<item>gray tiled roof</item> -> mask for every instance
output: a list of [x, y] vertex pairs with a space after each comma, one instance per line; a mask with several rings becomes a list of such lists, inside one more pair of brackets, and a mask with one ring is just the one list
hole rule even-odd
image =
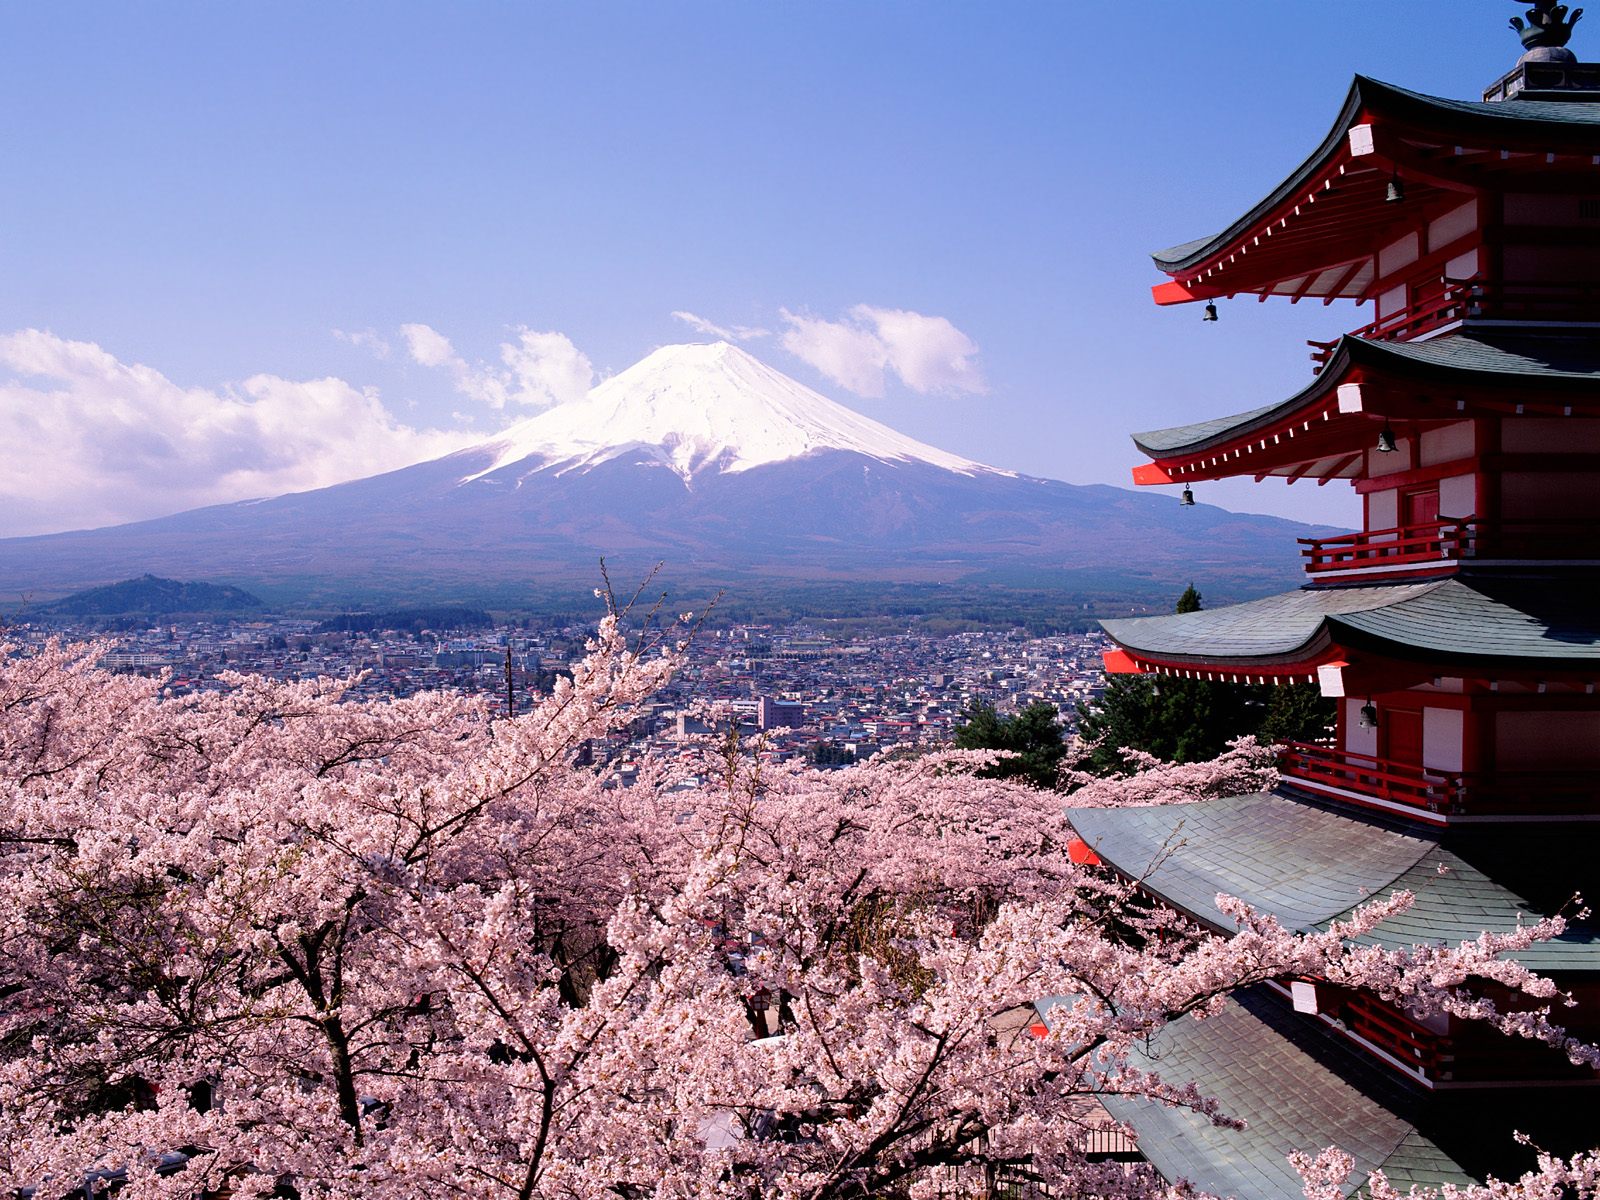
[[1175, 1082], [1197, 1081], [1203, 1093], [1217, 1100], [1225, 1114], [1246, 1121], [1245, 1130], [1218, 1128], [1201, 1115], [1139, 1099], [1103, 1095], [1102, 1102], [1114, 1117], [1136, 1129], [1140, 1151], [1167, 1180], [1187, 1179], [1209, 1192], [1242, 1200], [1282, 1200], [1302, 1194], [1302, 1183], [1286, 1158], [1294, 1150], [1312, 1154], [1332, 1144], [1353, 1155], [1356, 1167], [1348, 1191], [1363, 1185], [1374, 1170], [1393, 1171], [1407, 1182], [1467, 1184], [1474, 1181], [1450, 1156], [1418, 1129], [1401, 1106], [1380, 1102], [1367, 1087], [1358, 1088], [1271, 1024], [1250, 997], [1243, 997], [1205, 1020], [1183, 1017], [1153, 1038], [1148, 1052], [1135, 1056], [1132, 1064]]
[[1241, 604], [1189, 613], [1105, 621], [1101, 625], [1121, 646], [1166, 657], [1206, 659], [1261, 659], [1288, 656], [1308, 645], [1319, 633], [1329, 616], [1391, 606], [1440, 588], [1442, 580], [1423, 583], [1362, 588], [1302, 589]]
[[1545, 333], [1510, 333], [1478, 329], [1417, 341], [1366, 341], [1352, 338], [1346, 339], [1364, 364], [1381, 366], [1387, 357], [1451, 371], [1508, 376], [1591, 387], [1600, 377], [1600, 339], [1590, 333], [1579, 337], [1552, 331]]
[[[1288, 928], [1304, 931], [1323, 929], [1374, 897], [1408, 889], [1417, 897], [1410, 908], [1386, 921], [1362, 941], [1392, 947], [1474, 940], [1485, 930], [1508, 932], [1541, 915], [1531, 904], [1434, 839], [1406, 834], [1271, 793], [1237, 796], [1184, 805], [1112, 809], [1074, 809], [1067, 814], [1078, 833], [1102, 859], [1170, 903], [1220, 930], [1234, 925], [1215, 905], [1218, 893], [1234, 896], [1272, 915]], [[1559, 940], [1537, 944], [1514, 958], [1540, 971], [1600, 971], [1600, 934], [1581, 926]]]
[[[1484, 931], [1512, 932], [1520, 919], [1525, 924], [1542, 916], [1533, 906], [1448, 849], [1437, 848], [1384, 887], [1385, 894], [1399, 890], [1412, 891], [1418, 898], [1411, 908], [1385, 921], [1374, 933], [1358, 941], [1390, 947], [1442, 942], [1452, 945], [1475, 939]], [[1600, 936], [1586, 926], [1575, 926], [1558, 939], [1538, 944], [1512, 957], [1529, 968], [1543, 972], [1600, 972]], [[1360, 900], [1332, 919], [1348, 918]]]
[[1414, 1128], [1401, 1142], [1383, 1164], [1383, 1170], [1388, 1182], [1403, 1195], [1413, 1187], [1436, 1187], [1445, 1181], [1461, 1185], [1470, 1181], [1470, 1177], [1464, 1174], [1461, 1167], [1440, 1147]]
[[1431, 96], [1358, 75], [1357, 84], [1364, 94], [1376, 100], [1384, 96], [1409, 103], [1415, 109], [1461, 114], [1473, 120], [1488, 122], [1501, 127], [1573, 127], [1600, 126], [1600, 103], [1567, 101], [1556, 103], [1536, 101], [1469, 101]]
[[1441, 661], [1486, 663], [1535, 660], [1552, 665], [1586, 666], [1600, 660], [1600, 610], [1589, 587], [1553, 587], [1546, 581], [1451, 579], [1387, 605], [1339, 612], [1329, 617], [1330, 633], [1343, 644], [1369, 644], [1381, 649], [1410, 649], [1427, 658]]
[[1299, 406], [1302, 401], [1298, 395], [1289, 402], [1264, 406], [1241, 413], [1176, 427], [1136, 433], [1131, 436], [1137, 447], [1154, 458], [1173, 452], [1188, 449], [1198, 449], [1208, 442], [1219, 440], [1256, 424], [1269, 424], [1270, 420]]
[[1375, 893], [1413, 866], [1428, 851], [1428, 844], [1269, 794], [1250, 794], [1191, 804], [1137, 808], [1073, 809], [1068, 815], [1079, 836], [1126, 876], [1143, 879], [1146, 887], [1177, 907], [1216, 927], [1232, 929], [1232, 922], [1214, 906], [1219, 892], [1239, 897], [1271, 913], [1289, 928], [1311, 929], [1349, 908], [1360, 897]]
[[1132, 435], [1136, 446], [1154, 459], [1183, 452], [1197, 453], [1262, 427], [1325, 398], [1351, 364], [1415, 375], [1421, 373], [1444, 382], [1480, 375], [1526, 379], [1543, 387], [1583, 389], [1592, 396], [1600, 374], [1600, 337], [1470, 330], [1420, 341], [1402, 342], [1373, 341], [1347, 336], [1339, 342], [1328, 365], [1312, 384], [1285, 401], [1210, 420]]
[[1357, 75], [1333, 128], [1314, 152], [1269, 195], [1221, 233], [1175, 246], [1152, 255], [1158, 266], [1172, 273], [1202, 261], [1305, 185], [1329, 157], [1341, 148], [1348, 132], [1364, 111], [1390, 114], [1436, 128], [1457, 129], [1490, 137], [1548, 138], [1558, 143], [1587, 142], [1592, 130], [1596, 153], [1600, 153], [1600, 104], [1579, 102], [1556, 103], [1520, 101], [1490, 103], [1461, 101], [1428, 96]]
[[1244, 666], [1304, 656], [1329, 641], [1404, 658], [1489, 665], [1531, 661], [1555, 667], [1588, 665], [1600, 661], [1600, 611], [1579, 588], [1553, 588], [1539, 581], [1453, 578], [1428, 582], [1344, 588], [1307, 588], [1238, 605], [1192, 613], [1101, 622], [1110, 636], [1126, 649], [1163, 659]]

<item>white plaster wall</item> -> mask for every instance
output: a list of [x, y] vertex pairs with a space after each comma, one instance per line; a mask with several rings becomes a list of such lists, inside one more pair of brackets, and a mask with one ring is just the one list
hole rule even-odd
[[1396, 433], [1396, 450], [1389, 452], [1380, 452], [1370, 446], [1366, 452], [1365, 463], [1366, 476], [1373, 478], [1410, 470], [1417, 466], [1415, 440], [1401, 436]]
[[1447, 262], [1444, 273], [1447, 278], [1458, 280], [1468, 280], [1476, 278], [1481, 272], [1481, 254], [1479, 250], [1472, 250], [1457, 256]]
[[1428, 225], [1428, 244], [1430, 252], [1436, 252], [1474, 230], [1477, 226], [1477, 201], [1471, 201], [1437, 218]]
[[1471, 474], [1442, 478], [1439, 489], [1440, 499], [1440, 517], [1464, 517], [1477, 515], [1476, 476]]
[[1416, 261], [1420, 256], [1420, 240], [1416, 232], [1411, 232], [1380, 250], [1378, 258], [1380, 278], [1385, 276]]
[[1587, 246], [1575, 241], [1568, 245], [1552, 246], [1508, 245], [1501, 251], [1506, 277], [1529, 282], [1565, 283], [1591, 282], [1600, 272], [1600, 245]]
[[1398, 508], [1398, 492], [1393, 489], [1369, 494], [1367, 498], [1368, 506], [1368, 527], [1372, 529], [1392, 529], [1399, 525]]
[[1376, 756], [1378, 752], [1377, 728], [1362, 728], [1359, 722], [1360, 709], [1366, 702], [1364, 698], [1349, 697], [1344, 700], [1346, 724], [1346, 738], [1345, 749], [1349, 752], [1371, 756]]
[[1600, 420], [1579, 418], [1560, 418], [1523, 417], [1503, 420], [1501, 435], [1502, 447], [1506, 453], [1567, 453], [1600, 452]]
[[1547, 518], [1561, 520], [1588, 519], [1600, 506], [1600, 473], [1558, 472], [1508, 472], [1501, 477], [1501, 503], [1504, 517], [1508, 519]]
[[1572, 770], [1600, 768], [1600, 712], [1503, 712], [1496, 715], [1494, 724], [1496, 763], [1501, 770]]
[[1427, 466], [1455, 461], [1472, 456], [1475, 448], [1474, 427], [1471, 421], [1463, 421], [1436, 429], [1424, 431], [1420, 440], [1420, 465]]
[[1574, 194], [1566, 195], [1531, 193], [1507, 193], [1504, 197], [1504, 218], [1507, 224], [1574, 224], [1579, 220], [1580, 197]]
[[1423, 765], [1439, 771], [1455, 772], [1463, 769], [1464, 714], [1459, 710], [1424, 707], [1423, 712]]
[[1384, 292], [1377, 298], [1376, 315], [1380, 320], [1403, 311], [1407, 308], [1408, 289], [1402, 285]]

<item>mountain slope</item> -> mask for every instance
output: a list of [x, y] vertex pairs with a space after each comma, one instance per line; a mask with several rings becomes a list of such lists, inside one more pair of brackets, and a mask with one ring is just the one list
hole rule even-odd
[[603, 554], [619, 580], [633, 579], [664, 559], [674, 583], [733, 588], [763, 580], [796, 585], [832, 581], [944, 583], [1023, 579], [1054, 586], [1099, 586], [1159, 595], [1197, 578], [1210, 593], [1259, 593], [1296, 582], [1295, 539], [1307, 526], [1201, 506], [1183, 510], [1170, 497], [1017, 476], [920, 444], [806, 389], [731, 346], [667, 347], [599, 386], [582, 402], [551, 410], [479, 445], [437, 460], [320, 490], [209, 508], [109, 529], [0, 541], [0, 600], [26, 593], [39, 597], [148, 571], [307, 595], [419, 596], [509, 594], [517, 588], [592, 585]]
[[492, 470], [529, 459], [563, 471], [588, 469], [640, 447], [655, 451], [651, 457], [687, 481], [705, 472], [732, 473], [828, 450], [850, 451], [887, 461], [917, 461], [968, 474], [992, 469], [920, 443], [839, 404], [777, 372], [735, 345], [720, 343], [666, 346], [596, 387], [583, 400], [551, 409], [510, 429], [486, 445], [497, 451]]

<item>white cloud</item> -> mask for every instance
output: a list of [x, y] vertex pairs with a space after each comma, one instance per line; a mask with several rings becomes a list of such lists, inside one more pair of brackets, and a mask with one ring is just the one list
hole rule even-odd
[[946, 393], [983, 393], [987, 388], [977, 364], [979, 345], [945, 318], [903, 310], [877, 308], [863, 304], [853, 306], [839, 322], [783, 310], [787, 328], [781, 341], [784, 348], [841, 386], [863, 397], [882, 397], [890, 371], [910, 389], [921, 394]]
[[542, 407], [574, 401], [583, 397], [594, 384], [594, 369], [589, 359], [563, 334], [552, 332], [536, 332], [524, 328], [518, 331], [518, 341], [501, 345], [501, 359], [510, 372], [511, 388], [507, 398], [510, 403]]
[[358, 348], [363, 349], [380, 359], [387, 359], [392, 351], [388, 341], [375, 330], [369, 328], [364, 330], [348, 331], [337, 329], [332, 330], [333, 336]]
[[782, 337], [783, 348], [815, 368], [832, 381], [862, 397], [882, 397], [885, 389], [885, 371], [888, 361], [886, 348], [874, 332], [848, 324], [796, 314], [784, 310], [782, 315], [789, 327]]
[[67, 340], [36, 329], [0, 335], [0, 537], [125, 522], [211, 504], [316, 488], [437, 457], [475, 440], [465, 433], [417, 430], [397, 422], [374, 393], [335, 378], [295, 381], [264, 373], [221, 388], [182, 387], [149, 366], [124, 363], [94, 343]]
[[424, 366], [437, 367], [462, 362], [455, 355], [453, 347], [450, 340], [424, 323], [403, 324], [399, 330], [407, 345], [408, 352], [414, 361]]
[[771, 331], [764, 328], [745, 326], [724, 327], [688, 311], [676, 310], [671, 313], [672, 317], [687, 324], [698, 332], [726, 341], [737, 342], [754, 340], [771, 336]]
[[456, 353], [449, 339], [425, 324], [407, 324], [400, 327], [412, 359], [420, 365], [449, 370], [458, 393], [498, 410], [513, 406], [544, 408], [582, 398], [594, 383], [594, 369], [589, 359], [563, 334], [518, 328], [516, 340], [500, 345], [501, 366], [470, 364]]

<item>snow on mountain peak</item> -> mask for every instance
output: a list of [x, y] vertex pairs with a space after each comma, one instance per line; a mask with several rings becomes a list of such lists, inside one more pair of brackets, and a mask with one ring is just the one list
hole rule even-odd
[[846, 450], [889, 461], [918, 461], [965, 474], [1003, 472], [920, 443], [849, 409], [765, 365], [743, 349], [725, 342], [665, 346], [593, 388], [584, 399], [552, 408], [485, 441], [484, 448], [495, 451], [494, 463], [480, 475], [529, 458], [542, 460], [532, 469], [585, 470], [624, 453], [652, 448], [661, 462], [688, 481], [701, 471], [736, 472], [824, 450]]

